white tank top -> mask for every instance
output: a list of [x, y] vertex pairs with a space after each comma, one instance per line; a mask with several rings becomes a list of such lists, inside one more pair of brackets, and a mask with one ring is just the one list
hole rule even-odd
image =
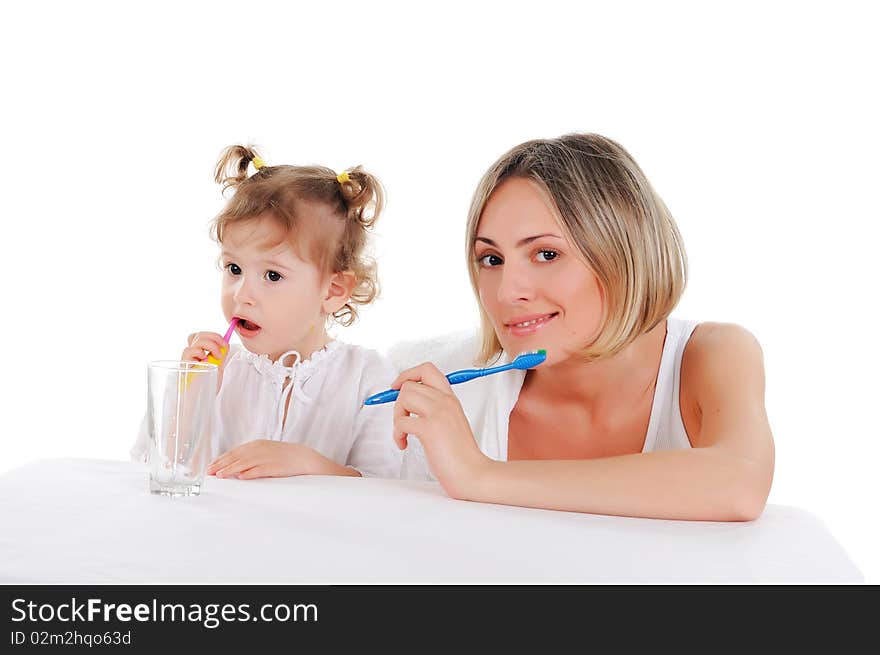
[[667, 329], [646, 437], [642, 452], [685, 449], [691, 448], [691, 444], [685, 429], [680, 410], [680, 396], [681, 364], [685, 347], [699, 322], [668, 318]]
[[[687, 449], [691, 446], [681, 415], [679, 400], [682, 358], [686, 344], [699, 322], [668, 318], [664, 343], [654, 394], [651, 413], [642, 452]], [[525, 371], [509, 371], [451, 387], [458, 396], [480, 448], [488, 457], [506, 462], [509, 422], [510, 415], [517, 401], [525, 376]], [[404, 455], [403, 478], [434, 479], [418, 439], [412, 438]], [[444, 370], [469, 367], [466, 362], [472, 361], [473, 347], [459, 347], [453, 356], [437, 357], [435, 361]], [[503, 357], [501, 361], [509, 361], [509, 357]]]

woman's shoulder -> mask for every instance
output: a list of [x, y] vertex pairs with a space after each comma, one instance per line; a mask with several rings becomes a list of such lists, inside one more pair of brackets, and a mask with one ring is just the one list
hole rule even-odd
[[681, 368], [682, 386], [694, 389], [710, 388], [734, 380], [743, 375], [757, 374], [763, 377], [763, 352], [757, 339], [751, 331], [738, 324], [717, 322], [701, 322], [696, 325], [683, 353]]
[[733, 323], [711, 322], [701, 322], [696, 324], [684, 354], [693, 358], [709, 358], [724, 357], [734, 354], [752, 355], [761, 353], [760, 345], [754, 334], [741, 325]]
[[396, 370], [401, 371], [416, 366], [425, 362], [433, 362], [442, 372], [473, 367], [480, 343], [478, 333], [473, 330], [461, 330], [419, 339], [400, 341], [391, 346], [388, 351], [388, 356]]

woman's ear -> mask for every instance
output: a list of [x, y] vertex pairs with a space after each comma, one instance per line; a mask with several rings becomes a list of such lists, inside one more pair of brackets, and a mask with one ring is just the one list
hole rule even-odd
[[340, 309], [347, 303], [357, 284], [357, 277], [353, 271], [343, 271], [331, 274], [325, 297], [322, 303], [322, 308], [325, 314], [332, 314]]

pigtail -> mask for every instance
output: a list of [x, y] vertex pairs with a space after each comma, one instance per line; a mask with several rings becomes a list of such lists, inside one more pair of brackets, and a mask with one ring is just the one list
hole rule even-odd
[[216, 165], [214, 175], [215, 182], [223, 186], [223, 191], [231, 187], [235, 188], [248, 178], [248, 168], [251, 162], [262, 163], [259, 154], [253, 146], [232, 145], [224, 149]]
[[357, 220], [364, 228], [372, 228], [381, 213], [384, 206], [384, 191], [378, 179], [364, 170], [360, 165], [341, 174], [337, 178], [347, 209], [347, 217], [351, 220]]
[[353, 270], [358, 281], [347, 303], [333, 314], [333, 318], [344, 327], [354, 322], [358, 315], [358, 307], [372, 303], [380, 292], [375, 260], [365, 254], [365, 248], [368, 238], [368, 232], [378, 219], [384, 207], [385, 201], [384, 189], [376, 177], [357, 166], [338, 175], [336, 179], [343, 199], [348, 223], [343, 231], [340, 249], [337, 254], [336, 270]]

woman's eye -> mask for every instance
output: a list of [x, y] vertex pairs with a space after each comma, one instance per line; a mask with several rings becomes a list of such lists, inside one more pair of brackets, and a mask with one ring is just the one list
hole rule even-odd
[[229, 263], [224, 266], [228, 272], [233, 275], [240, 275], [242, 271], [238, 265], [234, 263]]
[[536, 255], [539, 261], [545, 262], [555, 260], [558, 256], [558, 252], [551, 250], [540, 250]]
[[488, 254], [482, 256], [478, 258], [478, 265], [485, 267], [490, 267], [497, 266], [503, 263], [502, 259], [496, 255], [492, 254]]
[[269, 270], [271, 271], [267, 271], [266, 276], [267, 279], [273, 282], [276, 282], [284, 278], [283, 276], [275, 271]]

